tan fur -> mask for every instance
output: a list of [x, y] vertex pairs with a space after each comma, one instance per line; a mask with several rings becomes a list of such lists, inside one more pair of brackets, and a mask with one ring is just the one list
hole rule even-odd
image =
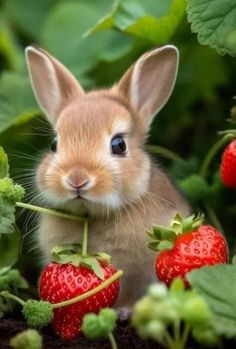
[[[176, 74], [177, 60], [177, 51], [171, 45], [143, 55], [134, 66], [132, 66], [120, 82], [109, 90], [104, 90], [84, 93], [78, 84], [77, 93], [68, 94], [64, 86], [72, 85], [71, 90], [76, 91], [75, 82], [70, 73], [66, 74], [66, 69], [47, 53], [39, 51], [40, 60], [46, 60], [43, 64], [38, 62], [37, 49], [28, 48], [28, 63], [36, 96], [40, 104], [46, 106], [46, 113], [51, 112], [49, 119], [53, 122], [58, 139], [57, 152], [46, 154], [39, 166], [36, 177], [38, 186], [49, 205], [67, 210], [79, 215], [82, 211], [86, 211], [92, 215], [89, 231], [89, 251], [102, 251], [110, 254], [116, 267], [124, 270], [121, 292], [117, 306], [131, 306], [144, 292], [148, 284], [155, 280], [154, 267], [155, 254], [148, 249], [146, 232], [154, 224], [168, 224], [176, 212], [186, 215], [189, 211], [188, 205], [164, 173], [152, 163], [150, 156], [143, 150], [148, 129], [154, 115], [166, 102], [172, 90]], [[39, 242], [47, 260], [49, 260], [51, 247], [64, 242], [81, 242], [81, 223], [50, 216], [42, 215], [39, 232]], [[47, 91], [42, 90], [43, 82], [34, 83], [34, 70], [38, 79], [40, 70], [44, 70], [45, 62], [51, 66], [48, 79], [51, 83], [52, 93], [57, 101], [57, 105], [47, 107], [48, 99]], [[127, 156], [120, 157], [111, 153], [110, 143], [115, 134], [122, 134], [127, 146]], [[85, 184], [81, 191], [84, 200], [75, 199], [74, 185]], [[50, 78], [50, 74], [58, 79]]]

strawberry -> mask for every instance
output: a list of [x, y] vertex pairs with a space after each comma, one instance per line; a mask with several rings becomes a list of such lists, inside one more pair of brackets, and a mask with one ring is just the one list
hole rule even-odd
[[[64, 264], [54, 263], [50, 263], [42, 272], [39, 282], [39, 292], [42, 299], [53, 304], [74, 298], [100, 285], [102, 281], [96, 274], [94, 271], [82, 265], [77, 266], [69, 263]], [[54, 309], [54, 315], [51, 324], [57, 334], [65, 340], [72, 340], [79, 336], [84, 315], [91, 312], [98, 313], [102, 308], [112, 306], [114, 303], [119, 293], [119, 281], [115, 281], [110, 285], [94, 295], [79, 302], [66, 306]], [[100, 266], [104, 275], [104, 281], [116, 273], [116, 268], [112, 265], [107, 265], [101, 262], [100, 261]]]
[[206, 265], [213, 265], [221, 263], [227, 263], [228, 259], [228, 251], [227, 244], [222, 234], [216, 229], [210, 225], [202, 225], [202, 217], [196, 217], [192, 216], [183, 220], [178, 214], [174, 219], [171, 228], [162, 227], [160, 226], [154, 226], [152, 231], [147, 234], [154, 240], [148, 244], [151, 249], [162, 251], [157, 255], [155, 264], [156, 274], [159, 280], [164, 282], [169, 286], [175, 277], [181, 277], [185, 282], [188, 287], [188, 283], [185, 278], [186, 273], [196, 268], [199, 268]]
[[[91, 255], [87, 254], [88, 232], [88, 223], [85, 219], [83, 230], [83, 239], [82, 246], [79, 244], [66, 244], [55, 247], [52, 251], [52, 263], [46, 266], [41, 275], [39, 281], [39, 293], [42, 300], [52, 304], [53, 313], [52, 326], [57, 334], [65, 340], [72, 340], [79, 336], [84, 315], [88, 313], [98, 313], [102, 308], [112, 306], [119, 294], [119, 281], [116, 279], [121, 275], [121, 271], [117, 272], [114, 266], [110, 264], [110, 256], [104, 253], [98, 253]], [[95, 288], [99, 288], [92, 296], [81, 299], [85, 293], [90, 292]], [[103, 286], [108, 282], [110, 284], [106, 287]], [[115, 279], [112, 283], [108, 280]], [[80, 301], [76, 301], [78, 297]]]
[[236, 139], [229, 143], [228, 145], [225, 149], [223, 154], [220, 168], [221, 178], [222, 181], [225, 186], [229, 188], [236, 188]]

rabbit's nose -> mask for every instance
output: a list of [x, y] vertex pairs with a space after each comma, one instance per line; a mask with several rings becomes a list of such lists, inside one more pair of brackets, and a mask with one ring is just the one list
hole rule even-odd
[[72, 183], [70, 183], [72, 187], [78, 191], [81, 189], [85, 188], [87, 184], [88, 185], [89, 184], [89, 180], [85, 180], [84, 182], [77, 182], [76, 184], [71, 182]]

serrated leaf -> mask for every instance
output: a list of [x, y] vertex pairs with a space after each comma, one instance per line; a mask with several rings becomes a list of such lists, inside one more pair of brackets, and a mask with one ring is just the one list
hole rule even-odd
[[191, 285], [201, 294], [208, 304], [214, 315], [214, 325], [215, 329], [219, 335], [223, 335], [228, 338], [236, 337], [236, 269], [235, 265], [218, 265], [214, 266], [197, 269], [187, 274], [187, 278]]
[[153, 227], [153, 231], [154, 237], [158, 240], [165, 240], [174, 241], [176, 239], [176, 235], [174, 230], [165, 226], [159, 225], [154, 225]]
[[173, 243], [170, 241], [164, 240], [166, 241], [161, 241], [158, 246], [158, 251], [160, 251], [169, 250], [173, 248]]
[[3, 178], [8, 176], [9, 170], [8, 159], [7, 155], [4, 151], [2, 147], [0, 147], [0, 178]]
[[128, 34], [149, 40], [157, 44], [161, 44], [169, 40], [180, 22], [185, 12], [186, 2], [185, 0], [173, 0], [170, 4], [170, 1], [162, 2], [155, 2], [155, 8], [153, 2], [145, 2], [130, 0], [116, 2], [112, 11], [98, 22], [89, 32], [92, 33], [112, 28]]
[[149, 241], [147, 245], [148, 247], [149, 248], [156, 252], [157, 250], [158, 252], [159, 241], [150, 241], [150, 243]]
[[104, 279], [104, 273], [97, 259], [93, 257], [86, 257], [88, 258], [83, 258], [81, 265], [85, 265], [84, 266], [89, 268], [92, 269], [95, 274], [102, 280]]
[[187, 8], [188, 20], [191, 24], [191, 28], [193, 32], [198, 34], [198, 40], [203, 45], [208, 45], [216, 49], [221, 54], [229, 54], [236, 57], [236, 0], [197, 0], [189, 0]]

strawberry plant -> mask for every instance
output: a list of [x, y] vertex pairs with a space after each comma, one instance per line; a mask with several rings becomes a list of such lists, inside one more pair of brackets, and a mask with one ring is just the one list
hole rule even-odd
[[168, 290], [164, 283], [154, 284], [149, 287], [147, 294], [136, 303], [132, 317], [132, 323], [138, 331], [139, 335], [145, 338], [151, 338], [160, 343], [165, 347], [169, 349], [185, 349], [190, 332], [197, 342], [211, 346], [219, 344], [219, 337], [216, 333], [213, 326], [213, 315], [206, 301], [194, 290], [185, 290], [183, 281], [180, 279], [175, 279]]
[[[2, 0], [0, 6], [0, 143], [7, 152], [13, 169], [11, 178], [6, 154], [0, 149], [0, 292], [6, 292], [0, 298], [0, 316], [13, 309], [14, 302], [5, 295], [26, 296], [28, 284], [24, 277], [32, 281], [32, 276], [38, 273], [33, 253], [28, 253], [31, 240], [31, 227], [27, 227], [28, 218], [23, 210], [32, 210], [41, 214], [49, 214], [75, 220], [81, 224], [85, 222], [84, 218], [36, 205], [38, 198], [35, 194], [35, 186], [30, 183], [33, 177], [29, 167], [35, 166], [36, 154], [49, 145], [51, 137], [48, 126], [39, 117], [39, 110], [32, 93], [24, 64], [23, 48], [33, 42], [53, 53], [65, 63], [86, 88], [111, 85], [131, 63], [145, 51], [167, 43], [174, 43], [180, 49], [180, 69], [175, 90], [169, 104], [162, 110], [152, 128], [151, 137], [152, 146], [148, 146], [146, 150], [159, 155], [165, 167], [192, 204], [194, 211], [206, 213], [206, 225], [211, 224], [227, 238], [229, 257], [236, 253], [236, 240], [234, 231], [236, 207], [235, 202], [235, 159], [234, 155], [235, 133], [235, 123], [216, 140], [215, 131], [225, 129], [225, 111], [231, 107], [231, 97], [235, 90], [234, 77], [236, 73], [235, 57], [236, 53], [235, 19], [236, 7], [235, 0], [172, 0], [168, 1], [116, 0], [87, 1], [25, 0]], [[181, 266], [185, 280], [207, 304], [212, 314], [212, 326], [218, 335], [236, 339], [235, 326], [234, 265], [227, 264], [201, 268], [185, 274], [190, 267], [199, 267], [198, 261], [191, 266], [185, 263], [188, 256], [184, 254]], [[153, 246], [168, 247], [166, 255], [171, 253], [172, 245], [183, 239], [188, 233], [173, 236], [169, 231], [164, 236], [165, 243], [160, 241], [160, 233], [153, 232]], [[79, 246], [69, 249], [65, 247], [54, 252], [53, 267], [66, 268], [72, 250], [83, 254]], [[196, 340], [207, 334], [212, 338], [212, 330], [207, 327], [189, 330]], [[152, 324], [144, 336], [153, 337], [153, 328], [160, 329], [160, 322]], [[23, 203], [24, 189], [14, 182], [12, 178], [18, 182], [18, 174], [27, 192]], [[174, 323], [163, 324], [170, 329], [169, 336], [174, 337]], [[171, 265], [167, 273], [168, 278], [176, 275]], [[185, 329], [185, 319], [181, 317], [180, 333]], [[41, 320], [41, 310], [35, 313], [34, 321]], [[84, 261], [75, 266], [73, 270], [85, 268]], [[23, 209], [16, 224], [15, 216], [19, 209]], [[98, 260], [96, 270], [100, 273], [103, 268]], [[92, 269], [86, 261], [87, 273], [92, 273]], [[21, 255], [22, 235], [25, 239]], [[57, 262], [58, 258], [65, 259], [65, 263]], [[166, 148], [176, 149], [177, 154]], [[68, 44], [66, 50], [61, 42]], [[95, 280], [102, 281], [97, 275]]]
[[105, 308], [100, 311], [98, 315], [92, 314], [86, 314], [83, 319], [82, 330], [84, 334], [88, 339], [95, 340], [101, 338], [108, 337], [110, 342], [111, 346], [112, 349], [117, 349], [117, 344], [115, 339], [112, 333], [115, 327], [117, 318], [117, 314], [115, 310], [110, 308]]

